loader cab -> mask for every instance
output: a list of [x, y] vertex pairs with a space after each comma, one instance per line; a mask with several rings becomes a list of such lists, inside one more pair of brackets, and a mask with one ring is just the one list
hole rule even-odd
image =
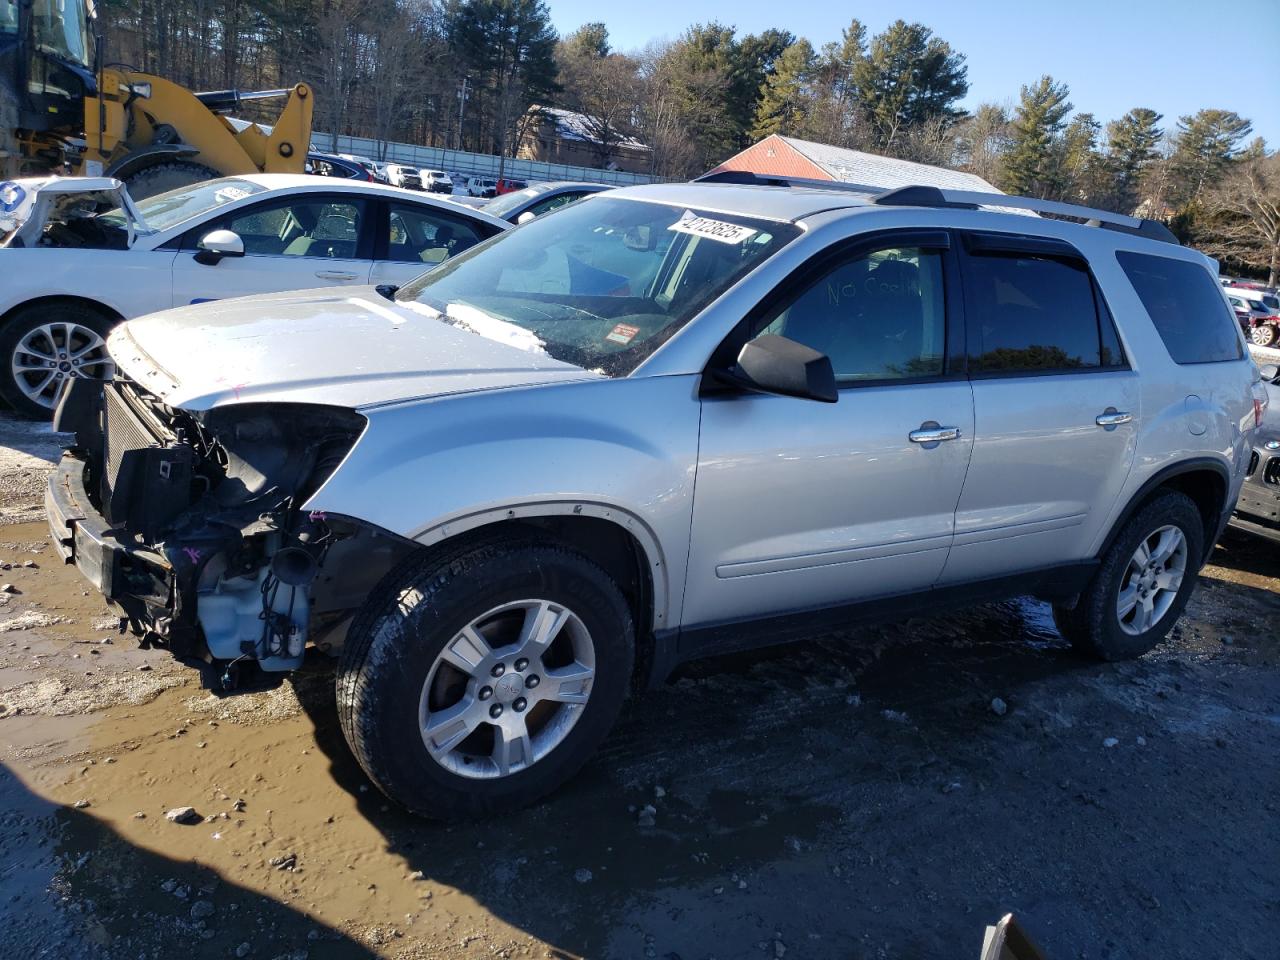
[[83, 124], [85, 96], [96, 92], [94, 22], [97, 14], [91, 0], [0, 0], [0, 83], [11, 86], [16, 96], [18, 108], [17, 127], [37, 133], [65, 128], [77, 129]]

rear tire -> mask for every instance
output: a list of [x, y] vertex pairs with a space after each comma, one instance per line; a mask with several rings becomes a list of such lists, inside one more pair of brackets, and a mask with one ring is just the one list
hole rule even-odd
[[[1168, 490], [1157, 495], [1128, 520], [1103, 557], [1098, 570], [1073, 608], [1054, 607], [1054, 620], [1061, 634], [1082, 654], [1106, 661], [1132, 659], [1147, 653], [1166, 637], [1188, 602], [1204, 555], [1203, 521], [1193, 500], [1180, 492]], [[1162, 559], [1158, 555], [1164, 544], [1174, 544], [1172, 555]], [[1150, 609], [1149, 620], [1143, 620], [1143, 607]], [[1180, 569], [1175, 586], [1170, 574]]]
[[0, 330], [0, 395], [17, 413], [32, 419], [51, 420], [63, 384], [74, 378], [109, 379], [114, 373], [114, 367], [106, 353], [105, 338], [119, 319], [87, 304], [72, 302], [54, 302], [24, 307], [13, 313]]
[[124, 180], [131, 197], [135, 202], [164, 192], [207, 180], [218, 178], [220, 173], [204, 165], [189, 161], [169, 161], [144, 168]]
[[1253, 327], [1250, 333], [1251, 339], [1254, 344], [1263, 347], [1269, 347], [1273, 345], [1277, 339], [1277, 327], [1268, 323], [1259, 325]]
[[[418, 815], [438, 819], [478, 818], [531, 804], [571, 778], [593, 753], [615, 722], [630, 683], [634, 653], [634, 628], [629, 607], [613, 578], [590, 560], [563, 545], [508, 535], [489, 538], [443, 555], [415, 555], [388, 574], [357, 615], [348, 634], [336, 679], [337, 704], [342, 730], [360, 766], [386, 795]], [[537, 623], [564, 624], [547, 632], [556, 640], [540, 652], [520, 644]], [[560, 679], [584, 669], [589, 665], [589, 678], [574, 683]]]

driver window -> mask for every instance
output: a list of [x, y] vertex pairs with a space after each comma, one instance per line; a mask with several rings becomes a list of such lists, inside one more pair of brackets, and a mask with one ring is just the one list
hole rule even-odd
[[241, 236], [247, 255], [355, 259], [364, 203], [357, 201], [318, 198], [262, 206], [228, 217], [219, 226]]
[[780, 334], [828, 355], [839, 382], [875, 381], [940, 376], [944, 371], [945, 339], [945, 309], [942, 256], [939, 252], [912, 247], [888, 247], [841, 262], [767, 318], [756, 334]]

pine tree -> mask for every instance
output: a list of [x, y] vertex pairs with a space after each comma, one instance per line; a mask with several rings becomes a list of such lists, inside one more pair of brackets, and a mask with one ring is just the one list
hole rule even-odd
[[881, 150], [890, 151], [898, 137], [908, 128], [940, 115], [955, 118], [961, 116], [954, 106], [968, 91], [966, 59], [921, 24], [898, 20], [872, 40], [867, 54], [854, 63], [853, 80], [862, 109], [866, 112], [873, 129], [875, 144]]
[[1002, 185], [1009, 193], [1046, 197], [1054, 185], [1053, 156], [1055, 139], [1062, 131], [1065, 119], [1072, 109], [1066, 84], [1055, 83], [1052, 77], [1044, 75], [1034, 85], [1022, 87], [1020, 101], [1010, 126], [1010, 147], [1003, 164]]
[[1139, 191], [1143, 176], [1157, 157], [1156, 147], [1163, 135], [1158, 125], [1163, 116], [1149, 108], [1134, 108], [1107, 126], [1108, 158], [1113, 175], [1114, 201], [1120, 210], [1128, 212], [1136, 208], [1140, 202]]
[[1057, 145], [1058, 162], [1054, 181], [1051, 185], [1052, 194], [1072, 202], [1094, 205], [1107, 202], [1111, 177], [1106, 174], [1104, 158], [1096, 151], [1102, 125], [1089, 113], [1080, 113], [1071, 119]]
[[800, 39], [786, 48], [776, 62], [772, 75], [766, 78], [751, 133], [752, 139], [760, 139], [775, 133], [788, 134], [803, 133], [801, 128], [809, 112], [812, 99], [809, 89], [817, 56], [808, 40]]
[[1238, 152], [1240, 143], [1252, 130], [1251, 123], [1234, 112], [1217, 109], [1203, 109], [1192, 115], [1180, 117], [1172, 162], [1172, 172], [1175, 183], [1173, 197], [1175, 204], [1184, 206], [1195, 201], [1207, 186], [1220, 179]]

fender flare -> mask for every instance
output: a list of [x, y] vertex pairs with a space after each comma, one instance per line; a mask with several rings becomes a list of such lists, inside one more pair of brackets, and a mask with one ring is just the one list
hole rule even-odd
[[459, 515], [432, 524], [412, 534], [409, 538], [424, 546], [432, 546], [450, 538], [492, 523], [503, 521], [558, 516], [585, 516], [609, 521], [636, 539], [647, 561], [652, 587], [653, 614], [650, 628], [657, 632], [669, 627], [672, 617], [669, 606], [672, 596], [667, 564], [657, 537], [643, 520], [629, 511], [609, 503], [584, 500], [552, 500], [527, 502], [505, 507], [492, 508]]
[[[1231, 475], [1226, 465], [1219, 459], [1208, 457], [1200, 457], [1171, 464], [1158, 471], [1137, 490], [1113, 523], [1103, 543], [1095, 555], [1099, 559], [1106, 554], [1122, 528], [1153, 491], [1177, 476], [1208, 469], [1217, 474], [1222, 481], [1225, 493], [1229, 494], [1231, 487]], [[1207, 561], [1230, 515], [1225, 499], [1218, 506], [1218, 516], [1212, 519], [1216, 533], [1211, 538], [1206, 536], [1205, 552], [1202, 563]]]
[[184, 143], [170, 143], [168, 144], [154, 144], [128, 154], [111, 164], [104, 172], [104, 176], [113, 177], [122, 181], [148, 168], [170, 159], [184, 159], [192, 157], [199, 153], [198, 148]]

